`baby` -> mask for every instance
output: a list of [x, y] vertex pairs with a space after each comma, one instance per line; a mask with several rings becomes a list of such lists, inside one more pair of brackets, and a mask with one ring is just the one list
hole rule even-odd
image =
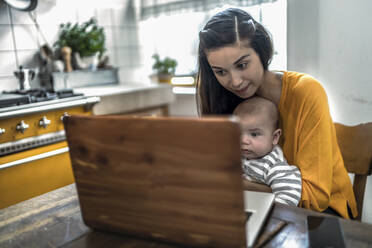
[[238, 105], [234, 111], [234, 115], [239, 116], [242, 129], [241, 144], [241, 148], [243, 160], [242, 164], [243, 168], [243, 176], [248, 180], [266, 184], [270, 186], [275, 196], [275, 201], [287, 205], [297, 206], [301, 198], [302, 183], [299, 169], [295, 166], [289, 165], [283, 155], [282, 149], [277, 145], [281, 134], [281, 129], [278, 128], [279, 114], [275, 104], [270, 101], [260, 97], [255, 96], [244, 101]]

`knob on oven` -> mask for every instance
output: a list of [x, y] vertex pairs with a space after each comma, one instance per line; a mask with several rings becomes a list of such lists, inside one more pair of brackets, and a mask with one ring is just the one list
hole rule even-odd
[[39, 120], [39, 126], [41, 126], [45, 128], [49, 125], [51, 124], [51, 120], [47, 119], [47, 117], [45, 116], [43, 116], [42, 119]]
[[62, 122], [64, 117], [70, 116], [70, 113], [69, 115], [66, 111], [60, 118], [60, 119]]
[[21, 122], [17, 124], [16, 129], [17, 130], [22, 133], [29, 128], [29, 125], [27, 124], [22, 120]]

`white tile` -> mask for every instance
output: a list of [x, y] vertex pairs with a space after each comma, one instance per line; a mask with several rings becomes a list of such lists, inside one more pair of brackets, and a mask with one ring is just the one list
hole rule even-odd
[[[58, 39], [59, 27], [58, 25], [51, 23], [53, 24], [41, 24], [40, 27], [41, 34], [39, 31], [38, 33], [38, 37], [41, 44], [48, 43], [52, 47], [55, 41]], [[41, 32], [47, 41], [45, 42], [43, 37], [42, 37]]]
[[94, 8], [91, 6], [92, 7], [80, 8], [77, 12], [77, 14], [78, 22], [81, 23], [88, 21], [93, 17], [94, 18], [96, 18], [95, 13], [96, 13]]
[[120, 8], [122, 8], [127, 5], [128, 2], [133, 0], [105, 0], [104, 2], [101, 0], [95, 0], [96, 2], [98, 1], [98, 3], [95, 4], [95, 6], [100, 7]]
[[4, 3], [6, 2], [1, 1], [0, 4], [0, 24], [10, 24], [9, 16], [8, 11], [8, 6]]
[[6, 25], [0, 25], [0, 51], [8, 50], [12, 50], [14, 49], [13, 44], [13, 39], [11, 30], [10, 26]]
[[128, 1], [127, 3], [120, 8], [113, 9], [113, 21], [115, 26], [133, 26], [135, 23], [136, 15], [135, 11]]
[[113, 25], [116, 26], [124, 26], [129, 24], [125, 22], [125, 10], [124, 8], [121, 8], [117, 9], [113, 9]]
[[139, 44], [138, 29], [137, 29], [133, 27], [129, 30], [129, 35], [130, 41], [129, 39], [130, 45], [137, 45]]
[[130, 46], [131, 44], [131, 37], [130, 28], [123, 27], [119, 27], [114, 30], [115, 32], [115, 36], [116, 40], [115, 43], [117, 47], [121, 47], [121, 48]]
[[15, 55], [14, 51], [3, 51], [1, 52], [0, 53], [0, 76], [6, 76], [13, 75], [13, 72], [17, 69]]
[[[18, 70], [16, 63], [15, 56], [14, 52], [1, 52], [0, 55], [1, 60], [0, 61], [0, 80], [1, 82], [1, 78], [5, 76], [12, 77], [14, 76], [14, 71]], [[33, 69], [38, 74], [39, 66], [38, 50], [33, 50], [35, 51], [30, 50], [32, 51], [18, 51], [17, 56], [18, 54], [18, 59], [19, 65], [21, 65], [25, 68]], [[39, 83], [39, 81], [37, 77], [36, 77], [30, 82], [32, 86], [37, 87], [38, 87]], [[17, 78], [16, 80], [15, 78], [16, 86], [18, 83]]]
[[132, 62], [131, 54], [131, 50], [128, 48], [118, 48], [117, 47], [116, 52], [118, 59], [118, 63], [117, 65], [121, 67], [127, 67], [131, 66], [131, 60]]
[[96, 12], [98, 24], [101, 26], [111, 26], [115, 24], [113, 24], [112, 9], [104, 8], [101, 9], [97, 9]]
[[58, 1], [56, 6], [44, 12], [38, 12], [37, 19], [39, 24], [47, 24], [52, 25], [50, 24], [61, 25], [59, 24], [70, 22], [74, 24], [78, 21], [78, 17], [77, 6], [71, 6], [69, 7], [65, 6], [62, 2], [64, 1]]
[[35, 26], [31, 25], [16, 25], [18, 26], [14, 26], [14, 30], [15, 34], [17, 48], [18, 50], [27, 49], [38, 49], [37, 39], [37, 35]]
[[134, 67], [141, 66], [143, 64], [143, 60], [141, 54], [140, 47], [136, 46], [135, 46], [130, 50], [131, 52], [131, 65], [136, 66]]
[[142, 68], [145, 64], [144, 59], [145, 54], [144, 56], [144, 51], [142, 46], [139, 46], [137, 47], [138, 51], [137, 49], [137, 54], [139, 58], [139, 64]]
[[130, 26], [132, 27], [137, 25], [138, 18], [137, 14], [138, 10], [136, 10], [136, 7], [133, 1], [128, 1], [124, 9], [118, 9], [114, 14], [115, 21], [116, 25], [123, 26]]
[[61, 21], [63, 20], [59, 19], [58, 10], [54, 9], [52, 10], [54, 11], [41, 12], [37, 12], [37, 16], [36, 16], [38, 24], [41, 25], [45, 24], [47, 25], [51, 25], [53, 24], [57, 26], [61, 23], [63, 22]]
[[36, 70], [39, 66], [39, 59], [38, 50], [30, 50], [28, 51], [18, 51], [18, 58], [19, 64], [23, 66], [23, 68], [27, 68]]
[[5, 90], [12, 90], [19, 89], [19, 85], [18, 81], [15, 76], [0, 76], [0, 92], [1, 92]]
[[11, 17], [12, 15], [13, 24], [34, 24], [34, 23], [30, 17], [29, 14], [29, 12], [19, 11], [20, 10], [11, 9]]
[[105, 39], [105, 44], [106, 48], [109, 47], [114, 47], [115, 45], [115, 41], [114, 43], [115, 37], [114, 39], [114, 34], [113, 30], [111, 26], [106, 26], [104, 27]]

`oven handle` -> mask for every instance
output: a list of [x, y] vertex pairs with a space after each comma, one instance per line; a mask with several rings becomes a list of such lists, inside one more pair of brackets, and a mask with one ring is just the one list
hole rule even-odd
[[42, 159], [57, 155], [68, 152], [69, 150], [69, 148], [67, 147], [63, 147], [65, 148], [62, 148], [47, 152], [36, 155], [21, 159], [10, 162], [0, 165], [0, 170], [15, 166]]

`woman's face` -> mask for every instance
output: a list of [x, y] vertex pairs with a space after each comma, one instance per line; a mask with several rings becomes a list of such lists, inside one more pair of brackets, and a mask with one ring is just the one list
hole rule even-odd
[[217, 79], [222, 86], [236, 95], [244, 99], [253, 96], [261, 85], [263, 80], [264, 70], [258, 54], [257, 54], [253, 48], [246, 46], [244, 46], [240, 43], [232, 46], [228, 46], [208, 51], [207, 54], [207, 59]]

